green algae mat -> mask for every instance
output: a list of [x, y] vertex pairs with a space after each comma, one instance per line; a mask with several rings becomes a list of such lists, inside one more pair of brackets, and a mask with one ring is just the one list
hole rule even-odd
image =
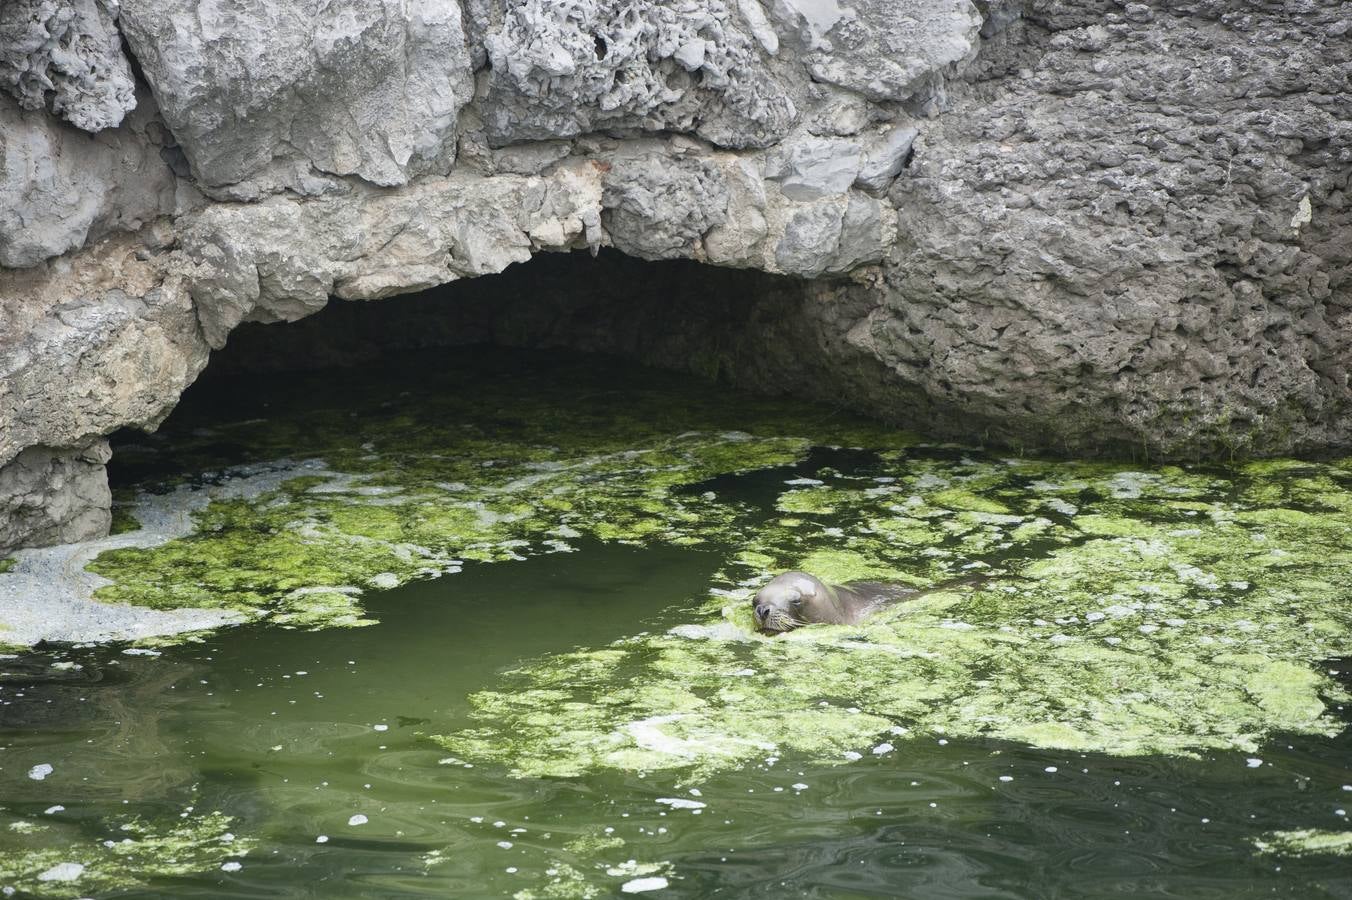
[[[906, 896], [1345, 896], [1352, 888], [1352, 749], [1346, 728], [1352, 651], [1352, 460], [1282, 461], [1184, 467], [1042, 461], [932, 443], [816, 406], [746, 397], [681, 377], [579, 356], [460, 351], [322, 375], [222, 380], [197, 386], [158, 434], [125, 439], [115, 453], [116, 528], [126, 541], [90, 562], [103, 603], [233, 610], [249, 625], [136, 647], [47, 648], [0, 660], [0, 887], [20, 896], [310, 896], [318, 880], [328, 896]], [[761, 582], [792, 567], [832, 580], [884, 578], [937, 589], [853, 627], [815, 627], [772, 638], [753, 632], [747, 601]]]

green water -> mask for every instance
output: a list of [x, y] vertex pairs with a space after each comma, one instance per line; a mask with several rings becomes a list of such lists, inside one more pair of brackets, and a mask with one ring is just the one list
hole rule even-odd
[[[0, 884], [21, 897], [610, 897], [789, 897], [1352, 897], [1352, 739], [1346, 731], [1352, 648], [1352, 467], [1342, 461], [1175, 468], [1043, 462], [923, 444], [822, 409], [743, 398], [669, 376], [563, 356], [430, 360], [297, 380], [233, 382], [197, 390], [158, 435], [122, 448], [114, 474], [125, 527], [177, 488], [237, 484], [242, 466], [320, 458], [327, 468], [198, 509], [198, 531], [162, 546], [102, 556], [108, 601], [216, 605], [248, 611], [254, 622], [163, 647], [52, 647], [0, 659]], [[815, 628], [770, 640], [748, 630], [744, 602], [765, 574], [801, 564], [835, 577], [884, 575], [925, 585], [982, 577], [856, 628]]]

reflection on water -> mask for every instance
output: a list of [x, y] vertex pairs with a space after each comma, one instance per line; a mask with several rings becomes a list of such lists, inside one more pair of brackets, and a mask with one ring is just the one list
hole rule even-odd
[[[253, 626], [147, 657], [102, 650], [53, 651], [5, 661], [1, 785], [6, 820], [63, 828], [62, 837], [98, 842], [130, 817], [174, 819], [190, 806], [231, 816], [234, 830], [257, 843], [234, 870], [156, 879], [136, 897], [284, 897], [611, 896], [624, 884], [666, 879], [666, 896], [861, 897], [1349, 896], [1352, 876], [1341, 857], [1279, 858], [1255, 854], [1252, 840], [1270, 831], [1342, 824], [1334, 810], [1351, 804], [1348, 737], [1276, 739], [1254, 765], [1242, 754], [1220, 754], [1201, 760], [1111, 757], [1048, 752], [992, 742], [915, 740], [844, 767], [811, 767], [793, 759], [771, 759], [688, 790], [669, 777], [606, 773], [570, 780], [508, 779], [498, 767], [449, 758], [421, 736], [463, 723], [469, 694], [521, 659], [676, 623], [698, 599], [717, 561], [709, 552], [588, 546], [577, 553], [471, 568], [457, 577], [407, 585], [372, 602], [379, 627], [307, 633]], [[10, 830], [0, 840], [13, 851], [53, 837]], [[46, 882], [48, 896], [82, 896], [56, 882]], [[39, 782], [26, 773], [43, 762], [54, 770]]]

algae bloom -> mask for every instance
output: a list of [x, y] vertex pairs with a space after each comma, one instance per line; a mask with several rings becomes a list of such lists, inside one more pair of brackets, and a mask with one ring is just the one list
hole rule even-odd
[[[822, 473], [819, 484], [783, 492], [775, 515], [744, 536], [699, 624], [535, 661], [505, 675], [503, 684], [473, 697], [480, 726], [440, 737], [442, 745], [465, 757], [494, 759], [522, 775], [577, 775], [592, 769], [677, 770], [697, 778], [771, 754], [799, 753], [820, 762], [845, 761], [879, 741], [924, 735], [997, 739], [1043, 747], [1133, 755], [1255, 749], [1274, 732], [1330, 735], [1342, 729], [1325, 704], [1347, 695], [1319, 663], [1352, 652], [1352, 496], [1346, 464], [1267, 464], [1238, 469], [1154, 470], [996, 459], [918, 449], [890, 452], [869, 473]], [[766, 576], [797, 567], [834, 580], [881, 576], [930, 585], [973, 574], [980, 577], [888, 611], [857, 627], [814, 627], [771, 639], [753, 633], [745, 601]]]

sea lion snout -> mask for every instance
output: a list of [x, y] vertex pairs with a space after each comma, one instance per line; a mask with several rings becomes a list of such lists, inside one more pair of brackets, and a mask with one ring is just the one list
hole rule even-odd
[[752, 602], [757, 625], [763, 630], [773, 632], [785, 632], [806, 623], [802, 614], [803, 604], [816, 595], [813, 577], [802, 572], [788, 572], [776, 577], [759, 590]]

